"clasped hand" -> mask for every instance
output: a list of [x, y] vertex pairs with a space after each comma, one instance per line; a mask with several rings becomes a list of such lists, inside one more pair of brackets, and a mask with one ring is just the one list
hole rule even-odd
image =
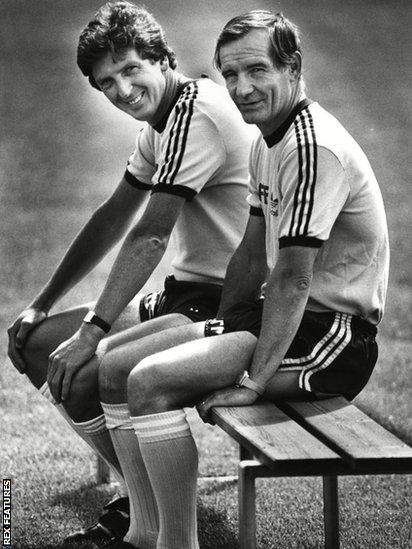
[[49, 357], [47, 380], [51, 393], [58, 404], [68, 398], [71, 384], [74, 374], [87, 362], [91, 359], [95, 352], [101, 337], [95, 332], [79, 329], [71, 338], [61, 343]]
[[8, 356], [18, 371], [23, 375], [27, 369], [22, 354], [23, 349], [27, 341], [30, 332], [47, 318], [47, 312], [36, 307], [30, 306], [22, 312], [14, 322], [8, 329], [9, 342], [8, 345]]
[[259, 395], [254, 391], [248, 388], [243, 388], [233, 387], [217, 391], [208, 396], [196, 406], [198, 412], [202, 420], [207, 423], [214, 425], [214, 423], [210, 415], [211, 408], [217, 406], [246, 406], [254, 404]]

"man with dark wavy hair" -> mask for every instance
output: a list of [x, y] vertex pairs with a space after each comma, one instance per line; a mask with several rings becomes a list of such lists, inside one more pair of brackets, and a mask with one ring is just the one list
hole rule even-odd
[[[45, 286], [9, 329], [9, 356], [14, 364], [62, 413], [70, 424], [110, 465], [120, 479], [129, 477], [130, 462], [139, 457], [138, 445], [129, 416], [126, 398], [127, 374], [135, 366], [134, 355], [127, 352], [127, 343], [174, 326], [186, 325], [216, 315], [227, 264], [243, 233], [246, 224], [247, 164], [252, 135], [224, 88], [207, 78], [191, 79], [177, 72], [175, 54], [167, 44], [161, 27], [146, 10], [128, 2], [113, 2], [103, 6], [81, 34], [78, 47], [78, 65], [93, 87], [103, 93], [113, 105], [144, 124], [137, 137], [135, 149], [129, 158], [124, 175], [111, 196], [96, 210], [80, 232]], [[48, 317], [48, 313], [61, 297], [86, 275], [125, 234], [125, 239], [116, 258], [104, 288], [94, 305], [81, 306]], [[159, 528], [156, 502], [146, 474], [133, 481], [142, 501], [136, 508], [130, 528], [130, 539], [137, 540], [139, 547], [155, 547]], [[113, 503], [98, 524], [71, 540], [76, 542], [105, 535], [122, 537], [128, 527], [127, 506], [124, 500]], [[166, 250], [172, 230], [176, 252], [163, 290], [146, 295], [138, 293], [151, 275]], [[101, 358], [108, 349], [117, 349], [124, 359], [121, 369], [114, 368], [102, 382], [105, 392], [104, 413], [100, 401], [97, 374]], [[187, 340], [183, 331], [176, 340], [176, 345]], [[107, 426], [115, 433], [110, 436]]]

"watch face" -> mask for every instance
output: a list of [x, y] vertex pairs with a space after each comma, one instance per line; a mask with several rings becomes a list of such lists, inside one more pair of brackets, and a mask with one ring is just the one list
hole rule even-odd
[[238, 378], [236, 382], [236, 386], [241, 387], [242, 387], [245, 380], [249, 378], [247, 371], [244, 371]]
[[84, 318], [83, 321], [86, 322], [90, 323], [90, 322], [92, 319], [94, 315], [95, 314], [91, 311], [89, 311]]

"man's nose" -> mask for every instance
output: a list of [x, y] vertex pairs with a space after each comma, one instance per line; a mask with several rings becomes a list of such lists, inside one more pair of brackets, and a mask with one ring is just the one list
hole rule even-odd
[[240, 74], [237, 79], [236, 88], [236, 95], [240, 98], [248, 96], [249, 94], [253, 92], [253, 87], [251, 82], [249, 78], [245, 75]]
[[131, 93], [132, 89], [132, 85], [128, 79], [119, 79], [118, 83], [117, 81], [118, 94], [121, 99], [125, 99], [129, 97]]

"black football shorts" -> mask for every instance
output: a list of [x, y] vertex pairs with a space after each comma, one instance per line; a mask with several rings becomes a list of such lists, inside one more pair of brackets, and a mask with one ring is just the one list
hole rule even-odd
[[[377, 360], [378, 353], [375, 339], [377, 331], [376, 326], [357, 316], [338, 312], [319, 312], [305, 311], [299, 328], [280, 366], [278, 371], [299, 371], [299, 387], [315, 395], [341, 395], [351, 400], [363, 389], [371, 375]], [[260, 299], [253, 302], [240, 302], [227, 310], [222, 320], [216, 319], [206, 321], [205, 336], [238, 331], [248, 331], [259, 338], [264, 299]]]
[[157, 317], [173, 313], [179, 313], [185, 315], [194, 322], [203, 321], [216, 315], [220, 301], [222, 287], [216, 284], [184, 281], [177, 281], [172, 274], [166, 277], [163, 290], [150, 293], [144, 296], [140, 303], [140, 317], [142, 322]]

